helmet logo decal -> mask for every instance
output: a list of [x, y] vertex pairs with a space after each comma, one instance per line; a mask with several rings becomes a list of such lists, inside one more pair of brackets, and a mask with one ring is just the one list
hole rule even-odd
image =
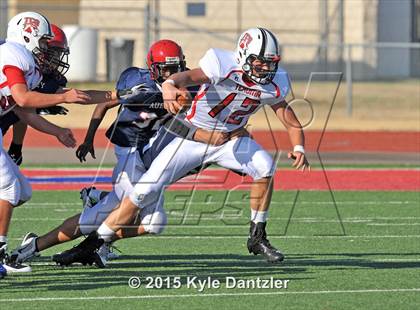
[[180, 59], [180, 58], [176, 56], [177, 57], [173, 57], [167, 56], [166, 55], [165, 60], [168, 63], [179, 63]]
[[242, 38], [239, 44], [239, 45], [241, 49], [248, 48], [248, 46], [252, 41], [253, 39], [249, 33], [245, 33], [245, 34]]
[[24, 19], [24, 23], [23, 27], [25, 32], [31, 33], [34, 32], [33, 35], [35, 36], [37, 35], [40, 23], [41, 22], [37, 19], [32, 17], [25, 17]]

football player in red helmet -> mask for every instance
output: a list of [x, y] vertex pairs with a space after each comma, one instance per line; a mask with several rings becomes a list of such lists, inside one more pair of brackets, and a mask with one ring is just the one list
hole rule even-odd
[[46, 68], [47, 72], [43, 72], [47, 74], [49, 73], [56, 72], [63, 75], [67, 72], [70, 66], [68, 63], [69, 48], [67, 38], [63, 30], [59, 27], [57, 25], [51, 24], [51, 28], [54, 35], [54, 37], [47, 42], [48, 47], [45, 58]]
[[155, 43], [151, 46], [147, 55], [147, 65], [150, 71], [151, 78], [155, 80], [160, 84], [164, 82], [170, 75], [175, 73], [185, 71], [186, 67], [185, 57], [183, 53], [182, 48], [175, 42], [171, 40], [160, 40]]

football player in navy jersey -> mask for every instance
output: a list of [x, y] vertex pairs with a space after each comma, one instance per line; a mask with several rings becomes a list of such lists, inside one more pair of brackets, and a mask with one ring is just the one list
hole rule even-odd
[[[224, 143], [230, 135], [195, 128], [181, 118], [169, 114], [163, 107], [163, 102], [160, 84], [171, 74], [186, 70], [183, 52], [180, 46], [171, 40], [160, 40], [151, 46], [147, 57], [148, 70], [134, 67], [126, 69], [120, 76], [116, 86], [117, 91], [122, 97], [127, 89], [137, 94], [128, 99], [120, 99], [118, 103], [113, 101], [96, 105], [84, 142], [76, 151], [76, 155], [81, 162], [86, 160], [86, 156], [89, 152], [95, 159], [94, 146], [94, 136], [107, 110], [114, 107], [119, 106], [118, 117], [105, 134], [113, 144], [117, 162], [113, 172], [113, 192], [106, 192], [98, 191], [93, 188], [82, 190], [81, 194], [84, 201], [84, 208], [83, 212], [65, 220], [63, 224], [44, 235], [39, 237], [32, 233], [26, 235], [20, 247], [12, 252], [12, 259], [19, 262], [26, 261], [40, 252], [54, 245], [75, 239], [83, 234], [88, 234], [97, 228], [112, 210], [120, 203], [121, 199], [130, 194], [134, 184], [148, 168], [156, 152], [163, 147], [177, 135], [182, 137], [216, 145]], [[149, 233], [154, 234], [160, 234], [166, 224], [166, 215], [163, 209], [163, 200], [156, 205], [150, 205], [143, 209], [138, 219], [134, 221], [132, 227], [122, 229], [117, 234], [117, 239], [131, 237]], [[68, 265], [75, 262], [86, 264], [95, 263], [101, 267], [109, 257], [109, 244], [104, 244], [94, 256], [85, 256], [73, 249], [54, 256], [53, 260], [62, 265]], [[194, 89], [188, 90], [194, 95]]]

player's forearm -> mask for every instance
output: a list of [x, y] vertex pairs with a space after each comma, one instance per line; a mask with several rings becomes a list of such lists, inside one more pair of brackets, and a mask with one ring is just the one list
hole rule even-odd
[[200, 68], [196, 68], [198, 69], [194, 69], [187, 71], [176, 73], [172, 75], [168, 78], [167, 82], [171, 83], [173, 83], [169, 81], [173, 81], [174, 86], [178, 88], [204, 84], [205, 83], [209, 83], [210, 81], [208, 78]]
[[34, 91], [25, 91], [27, 92], [18, 93], [14, 94], [12, 91], [12, 96], [18, 106], [25, 108], [35, 108], [50, 107], [65, 102], [65, 98], [63, 94], [46, 94]]
[[89, 104], [98, 104], [108, 102], [113, 102], [117, 103], [118, 99], [117, 100], [117, 95], [115, 91], [106, 91], [92, 90], [88, 90], [84, 92], [87, 93], [91, 98], [91, 102], [90, 100]]
[[42, 117], [37, 114], [33, 112], [24, 111], [22, 108], [14, 112], [17, 113], [20, 119], [25, 123], [37, 130], [44, 133], [56, 136], [59, 135], [61, 128], [48, 121]]
[[27, 125], [24, 123], [20, 121], [13, 125], [13, 137], [12, 142], [17, 145], [22, 145], [23, 143], [27, 128]]
[[107, 101], [109, 102], [102, 103], [97, 105], [94, 110], [89, 125], [84, 141], [93, 144], [94, 138], [97, 131], [100, 125], [108, 110], [109, 109], [116, 106], [119, 103], [115, 101]]
[[277, 116], [281, 121], [287, 129], [290, 141], [293, 146], [300, 145], [304, 146], [305, 141], [303, 129], [293, 110], [287, 106], [284, 108], [279, 108], [276, 112]]
[[297, 145], [305, 146], [305, 141], [304, 134], [303, 130], [298, 128], [290, 127], [288, 130], [289, 139], [293, 147]]
[[195, 134], [197, 130], [197, 127], [196, 127], [190, 123], [182, 119], [181, 117], [168, 115], [161, 123], [168, 131], [173, 133], [178, 136], [184, 138], [191, 140], [195, 137]]

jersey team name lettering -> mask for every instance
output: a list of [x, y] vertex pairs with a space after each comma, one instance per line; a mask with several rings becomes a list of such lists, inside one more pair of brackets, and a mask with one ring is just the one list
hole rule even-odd
[[150, 104], [150, 108], [155, 109], [163, 108], [163, 103], [161, 102], [154, 102]]
[[261, 91], [257, 90], [250, 89], [242, 86], [238, 84], [236, 84], [236, 90], [242, 92], [243, 92], [248, 95], [259, 98], [261, 97]]

